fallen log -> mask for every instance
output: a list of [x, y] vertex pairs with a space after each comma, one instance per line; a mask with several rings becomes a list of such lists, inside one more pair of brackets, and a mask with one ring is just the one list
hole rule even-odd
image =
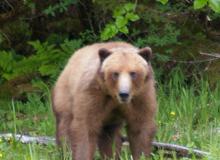
[[[172, 156], [173, 152], [175, 152], [178, 157], [192, 157], [193, 155], [198, 158], [200, 158], [205, 157], [210, 155], [210, 153], [196, 149], [194, 149], [178, 145], [174, 144], [165, 143], [157, 142], [152, 142], [154, 149], [158, 150], [162, 150], [166, 151], [163, 153], [167, 156]], [[30, 143], [35, 143], [45, 145], [51, 144], [55, 144], [55, 138], [46, 136], [31, 136], [27, 135], [17, 134], [5, 133], [7, 134], [0, 134], [0, 138], [4, 139], [9, 141], [15, 139], [15, 140], [25, 144]], [[126, 137], [122, 137], [123, 145], [129, 145], [128, 141]]]
[[[174, 144], [165, 143], [159, 142], [155, 142], [155, 140], [152, 144], [155, 150], [162, 150], [164, 151], [164, 155], [168, 157], [172, 157], [173, 153], [174, 152], [175, 152], [177, 157], [192, 157], [193, 155], [198, 158], [201, 158], [206, 157], [210, 155], [210, 153], [196, 149], [186, 147]], [[128, 141], [127, 137], [122, 137], [122, 141], [128, 145]]]
[[9, 141], [12, 139], [16, 139], [15, 140], [25, 144], [30, 143], [34, 143], [46, 145], [51, 144], [55, 144], [55, 138], [46, 136], [31, 136], [27, 135], [17, 134], [5, 133], [7, 134], [0, 134], [0, 138], [2, 138]]
[[177, 157], [192, 157], [193, 155], [198, 158], [207, 157], [205, 156], [211, 155], [207, 152], [198, 150], [199, 149], [194, 149], [178, 145], [174, 144], [163, 143], [159, 142], [153, 142], [153, 146], [154, 146], [156, 150], [165, 150], [169, 152], [164, 153], [168, 156], [172, 154], [172, 151], [176, 152]]

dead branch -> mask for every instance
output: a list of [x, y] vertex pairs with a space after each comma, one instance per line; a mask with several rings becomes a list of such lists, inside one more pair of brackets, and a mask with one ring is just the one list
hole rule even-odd
[[165, 152], [165, 154], [170, 155], [172, 155], [172, 152], [170, 151], [175, 151], [177, 156], [180, 157], [192, 157], [193, 155], [197, 157], [198, 158], [207, 157], [205, 156], [211, 155], [207, 152], [201, 151], [197, 149], [192, 149], [187, 147], [181, 146], [175, 144], [171, 144], [158, 142], [153, 142], [153, 147], [154, 145], [155, 149], [160, 150], [164, 150], [169, 152]]
[[210, 58], [199, 60], [191, 60], [187, 61], [181, 60], [172, 59], [168, 61], [176, 63], [190, 64], [194, 64], [207, 62], [211, 62], [217, 60], [219, 60], [220, 58], [220, 53], [211, 53], [213, 54], [209, 53], [200, 52], [200, 55], [208, 56], [212, 58]]
[[[198, 158], [207, 157], [205, 156], [211, 155], [207, 152], [201, 151], [199, 150], [186, 147], [174, 144], [163, 143], [159, 142], [153, 142], [153, 145], [156, 150], [162, 150], [166, 151], [163, 153], [167, 156], [172, 156], [172, 153], [175, 152], [178, 157], [192, 157], [192, 155], [196, 156]], [[35, 143], [44, 145], [53, 144], [54, 146], [55, 142], [55, 138], [46, 136], [31, 136], [19, 134], [15, 134], [7, 133], [5, 134], [0, 134], [0, 138], [4, 139], [9, 141], [15, 139], [15, 140], [25, 144], [30, 143]], [[124, 146], [129, 145], [127, 138], [128, 137], [122, 137], [123, 144]]]
[[211, 53], [213, 54], [208, 53], [200, 52], [201, 55], [210, 56], [211, 57], [220, 58], [220, 53]]
[[176, 60], [174, 59], [168, 61], [170, 62], [178, 63], [189, 64], [195, 64], [209, 62], [217, 60], [219, 60], [219, 58], [217, 57], [213, 57], [215, 58], [211, 58], [202, 60], [191, 60], [187, 61], [181, 60]]

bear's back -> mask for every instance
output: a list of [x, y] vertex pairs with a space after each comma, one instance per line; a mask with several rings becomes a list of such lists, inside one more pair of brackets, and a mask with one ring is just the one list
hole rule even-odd
[[78, 50], [72, 55], [64, 69], [57, 81], [56, 86], [63, 85], [65, 84], [67, 89], [68, 87], [74, 95], [80, 89], [82, 89], [88, 87], [96, 75], [98, 70], [100, 66], [100, 61], [98, 53], [99, 49], [104, 48], [110, 50], [116, 48], [136, 48], [130, 44], [123, 42], [108, 42], [106, 43], [98, 43], [91, 45], [86, 46]]

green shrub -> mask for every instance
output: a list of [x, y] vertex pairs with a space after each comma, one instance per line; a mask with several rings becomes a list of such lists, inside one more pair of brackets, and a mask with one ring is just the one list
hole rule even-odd
[[42, 77], [46, 77], [53, 78], [57, 76], [60, 71], [63, 67], [66, 61], [74, 51], [75, 50], [79, 48], [82, 44], [81, 40], [66, 40], [58, 46], [56, 46], [47, 42], [43, 42], [37, 41], [28, 42], [28, 44], [32, 46], [35, 52], [28, 57], [24, 56], [19, 56], [15, 54], [12, 52], [1, 51], [0, 54], [0, 74], [4, 81], [5, 80], [10, 80], [19, 77], [27, 75], [38, 75]]

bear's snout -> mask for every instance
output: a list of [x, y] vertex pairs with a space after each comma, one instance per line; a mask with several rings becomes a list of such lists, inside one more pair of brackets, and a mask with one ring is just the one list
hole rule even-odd
[[120, 98], [122, 102], [126, 102], [127, 101], [129, 97], [129, 93], [124, 92], [120, 92], [119, 95]]
[[121, 73], [119, 77], [118, 84], [118, 93], [117, 97], [119, 102], [122, 103], [129, 103], [131, 98], [131, 90], [132, 86], [130, 85], [132, 85], [130, 76], [129, 75], [127, 72], [123, 72], [125, 73]]

